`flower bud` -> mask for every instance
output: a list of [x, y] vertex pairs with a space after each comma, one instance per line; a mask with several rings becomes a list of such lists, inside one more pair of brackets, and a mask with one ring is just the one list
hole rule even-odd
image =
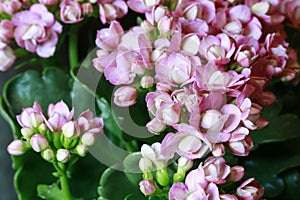
[[245, 173], [245, 170], [243, 166], [235, 166], [230, 169], [230, 173], [228, 179], [235, 182], [240, 181], [243, 177]]
[[154, 78], [150, 76], [144, 76], [143, 78], [142, 76], [141, 83], [141, 87], [147, 89], [147, 88], [151, 88], [153, 86], [154, 82]]
[[89, 15], [93, 13], [93, 7], [91, 3], [83, 3], [82, 5], [81, 3], [81, 7], [82, 9], [83, 15]]
[[21, 133], [23, 137], [27, 139], [31, 138], [31, 137], [34, 133], [33, 129], [26, 127], [25, 127], [21, 129]]
[[10, 155], [17, 156], [21, 155], [25, 153], [27, 149], [26, 146], [27, 146], [25, 142], [21, 140], [15, 140], [13, 141], [8, 145], [7, 150], [8, 151]]
[[184, 172], [186, 172], [192, 168], [194, 163], [193, 160], [187, 159], [183, 157], [180, 157], [178, 160], [178, 172], [179, 170], [179, 169]]
[[132, 87], [128, 86], [123, 86], [119, 88], [114, 92], [114, 103], [119, 106], [122, 107], [128, 107], [134, 105], [136, 102], [136, 100], [138, 93], [136, 89]]
[[220, 157], [225, 155], [225, 148], [223, 144], [216, 144], [213, 146], [212, 153], [214, 157]]
[[200, 41], [197, 35], [195, 34], [191, 34], [187, 35], [187, 36], [183, 38], [181, 45], [182, 50], [183, 50], [193, 55], [196, 55], [198, 53], [199, 49]]
[[41, 133], [43, 133], [47, 130], [47, 126], [43, 123], [41, 123], [38, 127], [38, 131]]
[[49, 149], [45, 149], [44, 152], [43, 150], [41, 154], [42, 158], [49, 162], [52, 162], [54, 158], [54, 153], [52, 149], [48, 148]]
[[0, 61], [1, 59], [0, 67], [0, 71], [5, 71], [9, 69], [13, 64], [15, 62], [15, 58], [16, 58], [14, 54], [12, 49], [8, 46], [7, 46], [2, 49], [0, 49]]
[[156, 179], [158, 183], [162, 186], [167, 186], [169, 183], [169, 175], [167, 169], [168, 168], [161, 168], [157, 170], [156, 175]]
[[65, 163], [69, 161], [71, 157], [70, 152], [66, 149], [58, 149], [56, 155], [56, 159], [60, 162]]
[[153, 118], [151, 121], [146, 124], [146, 126], [151, 133], [156, 134], [160, 134], [160, 132], [162, 132], [166, 127], [165, 125], [160, 122], [157, 118]]
[[81, 16], [81, 8], [79, 3], [75, 1], [71, 0], [65, 0], [60, 3], [60, 17], [63, 22], [66, 23], [72, 24], [73, 23], [77, 23], [83, 20], [83, 19]]
[[96, 139], [96, 135], [95, 134], [91, 132], [88, 132], [84, 134], [83, 135], [81, 139], [82, 144], [89, 146], [93, 145]]
[[75, 130], [76, 132], [75, 127], [75, 125], [73, 121], [70, 121], [66, 123], [62, 126], [61, 130], [62, 128], [62, 134], [65, 136], [63, 137], [70, 138], [71, 138], [76, 135]]
[[43, 4], [47, 6], [49, 6], [56, 5], [58, 2], [58, 0], [39, 0], [39, 3]]
[[40, 152], [46, 149], [49, 145], [47, 140], [43, 135], [39, 134], [36, 134], [32, 136], [30, 140], [30, 144], [31, 144], [33, 150], [37, 152]]
[[83, 157], [87, 154], [88, 150], [88, 147], [86, 145], [82, 144], [78, 145], [76, 147], [76, 152], [79, 156]]
[[263, 198], [264, 192], [264, 187], [261, 186], [258, 182], [253, 179], [255, 178], [250, 178], [245, 181], [237, 188], [236, 193], [239, 199], [244, 200], [252, 199], [256, 200], [261, 199], [262, 196]]
[[142, 180], [139, 184], [141, 192], [145, 195], [152, 195], [154, 192], [155, 194], [156, 188], [152, 180], [150, 179], [146, 180]]

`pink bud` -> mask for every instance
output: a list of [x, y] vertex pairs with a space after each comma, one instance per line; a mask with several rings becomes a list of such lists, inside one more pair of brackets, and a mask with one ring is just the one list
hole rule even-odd
[[122, 107], [128, 107], [135, 104], [138, 93], [136, 89], [130, 86], [123, 86], [119, 88], [114, 92], [114, 103], [119, 106]]
[[250, 178], [245, 181], [237, 188], [236, 193], [239, 198], [239, 199], [244, 200], [257, 200], [261, 199], [262, 196], [263, 198], [264, 192], [264, 187], [261, 186], [258, 182], [253, 179], [255, 178]]
[[199, 49], [200, 41], [197, 35], [195, 34], [191, 34], [187, 35], [182, 39], [181, 44], [181, 49], [193, 55], [196, 55], [198, 53]]
[[95, 142], [97, 134], [96, 136], [96, 134], [91, 132], [86, 132], [88, 133], [83, 134], [82, 139], [81, 137], [82, 144], [89, 146], [93, 145]]
[[146, 180], [142, 180], [139, 184], [141, 192], [145, 195], [149, 195], [153, 194], [156, 190], [156, 188], [152, 180], [150, 179]]
[[31, 144], [33, 150], [37, 152], [40, 152], [47, 148], [49, 145], [47, 140], [43, 135], [39, 134], [36, 134], [32, 136], [30, 140], [30, 144]]
[[64, 0], [64, 1], [60, 3], [60, 16], [61, 20], [65, 23], [74, 24], [72, 23], [77, 23], [83, 20], [83, 19], [81, 16], [81, 9], [80, 5], [77, 1], [69, 0]]
[[24, 154], [26, 151], [26, 145], [24, 141], [19, 140], [15, 140], [13, 141], [8, 145], [7, 150], [8, 151], [10, 155], [17, 156]]
[[5, 71], [9, 69], [13, 64], [15, 62], [15, 58], [16, 58], [14, 54], [12, 49], [8, 46], [7, 46], [2, 49], [0, 49], [0, 61], [1, 59], [0, 67], [0, 71]]
[[146, 89], [149, 88], [151, 88], [153, 86], [154, 82], [154, 78], [151, 76], [143, 76], [141, 80], [141, 86]]
[[10, 41], [13, 37], [14, 31], [14, 27], [11, 21], [5, 19], [0, 22], [0, 41], [4, 42], [5, 43], [11, 42]]
[[7, 14], [12, 15], [16, 12], [22, 7], [22, 3], [21, 2], [23, 1], [17, 0], [2, 0], [0, 4], [0, 11], [1, 11]]
[[245, 138], [245, 139], [237, 141], [229, 141], [228, 146], [228, 147], [232, 154], [239, 156], [246, 156], [248, 155], [250, 151], [253, 146], [253, 142], [251, 136], [247, 135]]
[[158, 134], [163, 131], [166, 127], [161, 121], [156, 118], [153, 118], [151, 121], [146, 124], [146, 126], [150, 132], [154, 134]]
[[56, 155], [56, 159], [60, 162], [61, 162], [65, 163], [69, 161], [71, 157], [70, 152], [66, 149], [58, 149]]
[[184, 171], [185, 172], [186, 172], [192, 168], [194, 163], [193, 160], [182, 157], [181, 156], [178, 160], [178, 169], [180, 169]]
[[66, 123], [62, 126], [61, 130], [62, 128], [62, 133], [66, 138], [70, 138], [76, 135], [76, 131], [74, 122], [72, 121]]
[[123, 38], [124, 33], [123, 29], [119, 22], [115, 21], [112, 21], [109, 27], [110, 28], [104, 28], [100, 30], [97, 32], [96, 45], [100, 48], [104, 50], [112, 50], [116, 49], [121, 41], [122, 36]]
[[85, 15], [89, 15], [93, 13], [93, 7], [91, 3], [83, 3], [82, 5], [81, 3], [82, 14]]
[[219, 144], [214, 144], [212, 151], [213, 156], [218, 157], [224, 156], [225, 154], [225, 148], [223, 144], [217, 143]]
[[58, 2], [58, 0], [39, 0], [39, 3], [43, 4], [47, 6], [49, 6], [56, 5]]
[[242, 179], [245, 173], [245, 170], [243, 166], [235, 166], [230, 169], [230, 174], [228, 178], [230, 180], [236, 182]]
[[153, 167], [153, 163], [152, 162], [149, 158], [145, 157], [142, 157], [139, 162], [139, 167], [143, 173], [151, 171]]
[[220, 196], [220, 200], [238, 200], [238, 199], [235, 195], [229, 194], [221, 194]]

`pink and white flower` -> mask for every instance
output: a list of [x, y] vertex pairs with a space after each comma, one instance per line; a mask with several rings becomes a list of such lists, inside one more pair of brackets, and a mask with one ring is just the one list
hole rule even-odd
[[60, 4], [60, 17], [63, 22], [66, 23], [70, 24], [77, 23], [83, 20], [82, 15], [81, 17], [82, 13], [80, 4], [76, 1], [70, 0], [63, 0]]
[[58, 36], [62, 31], [62, 27], [55, 19], [52, 13], [50, 13], [44, 5], [40, 4], [33, 4], [29, 10], [19, 12], [13, 15], [12, 22], [15, 27], [14, 37], [18, 45], [22, 47], [31, 52], [36, 52], [40, 56], [45, 58], [49, 57], [53, 55], [55, 51], [56, 45], [58, 41]]

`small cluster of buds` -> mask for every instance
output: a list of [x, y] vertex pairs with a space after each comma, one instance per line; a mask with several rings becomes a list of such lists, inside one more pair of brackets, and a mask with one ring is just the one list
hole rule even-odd
[[74, 109], [70, 110], [66, 104], [62, 101], [48, 106], [48, 119], [43, 114], [42, 109], [39, 103], [35, 102], [33, 107], [25, 108], [20, 115], [17, 116], [17, 120], [21, 127], [21, 132], [22, 138], [14, 140], [8, 145], [7, 149], [10, 154], [14, 156], [18, 156], [23, 154], [28, 150], [32, 148], [35, 152], [39, 152], [45, 160], [51, 162], [56, 161], [64, 163], [68, 162], [71, 158], [73, 156], [77, 155], [82, 157], [86, 155], [88, 151], [88, 147], [94, 144], [96, 137], [103, 133], [103, 122], [102, 118], [94, 117], [93, 113], [89, 110], [82, 112], [76, 120], [72, 120], [74, 113]]

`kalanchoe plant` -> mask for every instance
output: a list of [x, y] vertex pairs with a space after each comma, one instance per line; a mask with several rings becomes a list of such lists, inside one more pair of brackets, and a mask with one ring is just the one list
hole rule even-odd
[[103, 119], [95, 117], [91, 111], [87, 110], [80, 114], [77, 120], [73, 120], [74, 108], [70, 111], [67, 105], [62, 101], [48, 106], [48, 117], [44, 116], [42, 109], [38, 102], [34, 102], [33, 107], [25, 108], [20, 115], [17, 116], [18, 123], [22, 127], [21, 130], [22, 137], [11, 142], [7, 148], [8, 152], [13, 156], [19, 156], [31, 149], [41, 155], [43, 159], [51, 163], [58, 173], [54, 174], [59, 178], [62, 192], [62, 198], [67, 200], [72, 198], [70, 192], [67, 175], [69, 169], [76, 161], [80, 157], [84, 157], [88, 152], [88, 146], [91, 146], [99, 135], [103, 133]]
[[[298, 59], [300, 48], [298, 40], [300, 15], [300, 0], [271, 1], [265, 0], [93, 0], [42, 0], [36, 1], [0, 0], [0, 71], [6, 71], [13, 66], [24, 69], [25, 73], [19, 74], [5, 84], [0, 112], [12, 127], [15, 138], [6, 149], [13, 158], [14, 167], [17, 171], [15, 184], [19, 199], [33, 199], [37, 196], [44, 199], [95, 199], [98, 192], [98, 200], [109, 199], [161, 199], [180, 200], [203, 199], [280, 199], [284, 196], [294, 199], [300, 195], [300, 160], [298, 147], [290, 150], [293, 139], [297, 145], [300, 138], [298, 131], [300, 110], [297, 101], [300, 66]], [[58, 181], [46, 178], [30, 184], [30, 193], [22, 188], [23, 181], [30, 172], [26, 171], [26, 163], [32, 160], [49, 164], [56, 172], [52, 173]], [[71, 189], [88, 185], [95, 191]], [[85, 168], [86, 178], [76, 172], [79, 168]], [[41, 77], [33, 69], [40, 67], [43, 72]], [[91, 155], [101, 162], [93, 161], [86, 159]], [[97, 187], [91, 187], [96, 181]], [[89, 181], [83, 183], [84, 177]]]

